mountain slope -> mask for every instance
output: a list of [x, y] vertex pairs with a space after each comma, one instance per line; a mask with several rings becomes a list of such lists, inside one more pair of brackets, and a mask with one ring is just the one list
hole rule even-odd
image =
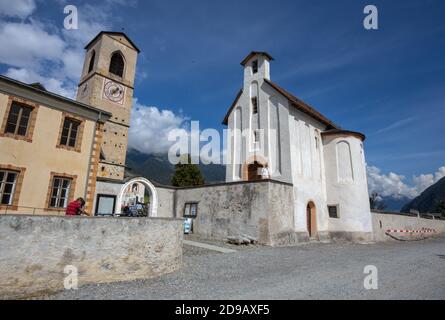
[[403, 207], [412, 200], [413, 199], [411, 199], [407, 197], [397, 197], [390, 196], [386, 197], [382, 197], [382, 200], [386, 206], [384, 210], [388, 211], [399, 212], [402, 208]]
[[420, 211], [420, 213], [437, 213], [437, 206], [440, 201], [445, 201], [445, 177], [427, 189], [419, 196], [403, 207], [401, 211], [404, 212], [408, 212], [412, 209]]
[[[127, 153], [127, 165], [130, 169], [131, 175], [138, 175], [165, 185], [171, 185], [171, 179], [174, 173], [175, 167], [168, 161], [168, 154], [152, 154], [150, 155], [144, 154], [135, 150], [129, 150]], [[200, 164], [199, 167], [204, 177], [206, 184], [221, 182], [225, 182], [225, 167], [221, 165], [206, 165]]]

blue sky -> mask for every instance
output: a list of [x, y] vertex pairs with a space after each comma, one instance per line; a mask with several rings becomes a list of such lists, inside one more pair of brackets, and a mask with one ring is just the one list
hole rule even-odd
[[[432, 178], [433, 182], [442, 176], [438, 170], [445, 165], [445, 144], [443, 136], [445, 104], [445, 2], [440, 0], [409, 0], [363, 1], [359, 0], [253, 1], [143, 1], [139, 0], [69, 1], [79, 8], [80, 29], [76, 31], [63, 30], [63, 8], [68, 2], [60, 0], [18, 0], [14, 2], [0, 0], [0, 41], [8, 40], [12, 45], [0, 50], [0, 72], [23, 81], [38, 79], [55, 91], [68, 95], [73, 94], [80, 72], [79, 66], [83, 58], [82, 46], [100, 29], [125, 31], [142, 50], [139, 60], [135, 95], [138, 107], [152, 106], [149, 113], [159, 126], [170, 128], [183, 125], [185, 119], [200, 120], [202, 128], [224, 129], [221, 122], [242, 83], [242, 69], [239, 63], [251, 50], [268, 51], [275, 59], [271, 66], [271, 79], [307, 102], [345, 129], [361, 131], [367, 135], [366, 147], [367, 163], [379, 170], [377, 174], [400, 189], [400, 182], [412, 185]], [[379, 30], [370, 31], [363, 29], [363, 9], [368, 4], [376, 5], [379, 11]], [[43, 48], [29, 40], [20, 44], [20, 34], [31, 34], [23, 26], [29, 26], [40, 42], [54, 44]], [[155, 127], [144, 137], [149, 138], [164, 128]], [[22, 58], [16, 51], [26, 51]], [[391, 171], [400, 181], [394, 181]]]

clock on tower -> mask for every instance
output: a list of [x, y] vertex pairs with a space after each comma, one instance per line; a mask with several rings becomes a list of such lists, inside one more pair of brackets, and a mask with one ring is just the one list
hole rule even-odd
[[111, 80], [106, 79], [104, 82], [103, 94], [103, 98], [115, 103], [123, 105], [122, 104], [124, 103], [125, 91], [125, 87], [122, 85], [118, 83]]

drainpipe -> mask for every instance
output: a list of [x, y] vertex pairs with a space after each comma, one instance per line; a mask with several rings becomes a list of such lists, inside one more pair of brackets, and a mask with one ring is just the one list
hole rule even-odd
[[[85, 186], [84, 195], [84, 199], [87, 199], [88, 189], [88, 183], [90, 172], [91, 167], [93, 159], [92, 158], [92, 154], [93, 152], [96, 135], [96, 131], [98, 130], [98, 123], [101, 119], [102, 118], [102, 114], [100, 111], [98, 119], [95, 124], [94, 129], [94, 133], [91, 145], [90, 150], [88, 165], [86, 181]], [[92, 208], [90, 209], [94, 210], [94, 204], [95, 198], [93, 194], [93, 199]], [[91, 215], [93, 216], [94, 215], [91, 211]]]
[[173, 218], [176, 218], [177, 216], [177, 209], [176, 211], [177, 207], [177, 191], [178, 190], [174, 189], [173, 196]]

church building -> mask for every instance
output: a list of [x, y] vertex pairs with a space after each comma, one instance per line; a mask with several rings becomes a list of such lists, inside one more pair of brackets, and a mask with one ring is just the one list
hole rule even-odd
[[273, 59], [267, 52], [251, 52], [241, 63], [244, 70], [243, 86], [229, 110], [223, 122], [232, 132], [227, 148], [229, 163], [226, 168], [226, 182], [253, 181], [264, 178], [261, 174], [266, 167], [267, 178], [293, 184], [295, 229], [308, 230], [310, 235], [322, 230], [339, 231], [352, 230], [365, 233], [372, 232], [364, 150], [365, 136], [360, 133], [344, 130], [310, 106], [273, 82], [270, 73], [270, 63]]
[[230, 236], [247, 235], [265, 245], [286, 245], [305, 241], [341, 239], [367, 241], [372, 239], [372, 219], [369, 205], [364, 148], [365, 136], [360, 133], [344, 130], [316, 110], [273, 82], [270, 75], [270, 62], [274, 59], [266, 52], [251, 52], [241, 63], [244, 74], [243, 84], [223, 122], [230, 129], [227, 145], [226, 183], [183, 188], [162, 186], [141, 177], [126, 178], [126, 159], [137, 59], [140, 49], [122, 32], [101, 32], [85, 47], [86, 52], [76, 100], [69, 99], [49, 92], [40, 84], [26, 84], [0, 75], [0, 214], [63, 215], [67, 204], [78, 197], [86, 199], [86, 210], [92, 215], [120, 214], [126, 206], [138, 204], [147, 193], [149, 201], [147, 215], [151, 217], [192, 218], [193, 232], [207, 238], [225, 240]]

